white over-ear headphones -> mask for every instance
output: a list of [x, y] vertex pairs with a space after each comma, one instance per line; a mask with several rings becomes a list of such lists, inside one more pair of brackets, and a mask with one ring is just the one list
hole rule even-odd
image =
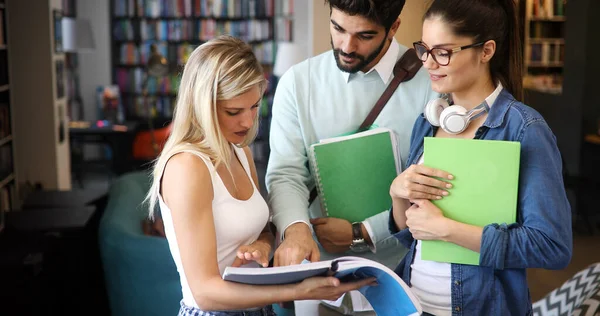
[[478, 117], [490, 111], [490, 104], [493, 104], [503, 88], [502, 84], [498, 82], [495, 90], [478, 106], [468, 111], [463, 106], [457, 105], [449, 105], [452, 103], [450, 94], [443, 94], [441, 98], [429, 101], [426, 106], [424, 112], [425, 117], [431, 125], [440, 127], [446, 132], [450, 134], [458, 134], [462, 132], [468, 127], [469, 123]]
[[449, 105], [449, 102], [444, 98], [440, 98], [429, 101], [424, 110], [424, 115], [431, 125], [441, 127], [446, 132], [450, 134], [458, 134], [464, 131], [468, 126], [471, 121], [489, 111], [489, 107], [486, 101], [469, 111], [459, 105]]

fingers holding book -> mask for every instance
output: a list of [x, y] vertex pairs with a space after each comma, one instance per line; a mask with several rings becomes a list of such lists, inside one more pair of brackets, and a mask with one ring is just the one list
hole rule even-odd
[[394, 179], [390, 188], [390, 195], [394, 198], [400, 198], [408, 200], [417, 199], [438, 200], [449, 194], [448, 189], [452, 188], [452, 184], [446, 180], [455, 179], [452, 175], [445, 171], [428, 167], [421, 165], [413, 164]]
[[332, 277], [315, 277], [309, 278], [297, 284], [296, 289], [298, 296], [302, 300], [316, 300], [320, 299], [331, 300], [333, 301], [338, 299], [343, 294], [358, 289], [362, 287], [376, 284], [376, 278], [372, 277], [363, 279], [344, 282], [335, 277], [331, 276]]

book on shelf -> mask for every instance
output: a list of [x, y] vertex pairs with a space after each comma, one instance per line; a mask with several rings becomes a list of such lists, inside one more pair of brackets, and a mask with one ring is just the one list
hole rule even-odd
[[[448, 195], [440, 200], [435, 200], [431, 202], [441, 209], [445, 217], [459, 222], [482, 227], [492, 223], [509, 224], [516, 222], [520, 155], [520, 143], [511, 141], [440, 138], [426, 137], [424, 141], [424, 165], [449, 172], [456, 177], [452, 181], [453, 186]], [[436, 240], [423, 240], [421, 246], [423, 260], [474, 265], [479, 265], [479, 253], [457, 245], [453, 243]]]
[[263, 285], [277, 285], [298, 283], [308, 278], [318, 276], [335, 276], [343, 282], [363, 279], [373, 277], [377, 279], [377, 286], [365, 286], [359, 289], [378, 315], [418, 315], [422, 314], [422, 308], [418, 299], [406, 284], [395, 272], [383, 265], [374, 261], [359, 257], [345, 256], [338, 259], [286, 266], [265, 268], [259, 267], [227, 267], [223, 274], [223, 280], [246, 284]]
[[113, 10], [113, 14], [118, 17], [147, 17], [151, 18], [166, 17], [210, 17], [231, 18], [254, 17], [273, 16], [274, 8], [273, 0], [186, 0], [170, 1], [148, 0], [115, 0]]
[[561, 17], [565, 15], [566, 0], [527, 0], [527, 4], [526, 9], [531, 16], [535, 18], [552, 18], [557, 16]]
[[395, 133], [390, 129], [378, 127], [373, 129], [345, 136], [324, 139], [310, 147], [310, 158], [314, 180], [320, 197], [323, 212], [325, 216], [340, 218], [353, 222], [358, 222], [390, 208], [392, 202], [389, 193], [390, 186], [400, 169], [397, 144]]

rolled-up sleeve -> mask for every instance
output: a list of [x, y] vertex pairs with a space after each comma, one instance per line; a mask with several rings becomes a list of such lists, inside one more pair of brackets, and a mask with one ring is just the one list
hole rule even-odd
[[571, 211], [564, 187], [562, 176], [562, 168], [561, 157], [557, 147], [555, 138], [548, 126], [542, 119], [537, 119], [524, 126], [520, 141], [521, 145], [518, 204], [517, 209], [518, 223], [509, 225], [502, 223], [491, 224], [484, 227], [481, 244], [480, 265], [497, 269], [520, 268], [532, 268], [561, 269], [567, 266], [570, 261], [572, 253], [572, 242]]

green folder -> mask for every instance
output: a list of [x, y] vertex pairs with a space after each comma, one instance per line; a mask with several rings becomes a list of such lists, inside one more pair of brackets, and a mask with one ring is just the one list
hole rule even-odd
[[[441, 138], [425, 137], [424, 142], [424, 165], [449, 172], [456, 178], [451, 181], [453, 188], [449, 190], [450, 194], [442, 199], [433, 201], [436, 206], [440, 208], [446, 217], [460, 222], [482, 227], [492, 223], [503, 223], [510, 224], [516, 222], [520, 153], [520, 143], [507, 141]], [[424, 260], [475, 265], [479, 265], [479, 253], [475, 252], [452, 243], [441, 241], [422, 241], [421, 248], [421, 258]]]
[[325, 216], [340, 218], [353, 222], [362, 221], [366, 218], [391, 208], [390, 186], [399, 171], [395, 135], [391, 130], [384, 128], [376, 128], [350, 135], [322, 140], [310, 147], [310, 158], [312, 163], [313, 173], [321, 201], [321, 205]]

